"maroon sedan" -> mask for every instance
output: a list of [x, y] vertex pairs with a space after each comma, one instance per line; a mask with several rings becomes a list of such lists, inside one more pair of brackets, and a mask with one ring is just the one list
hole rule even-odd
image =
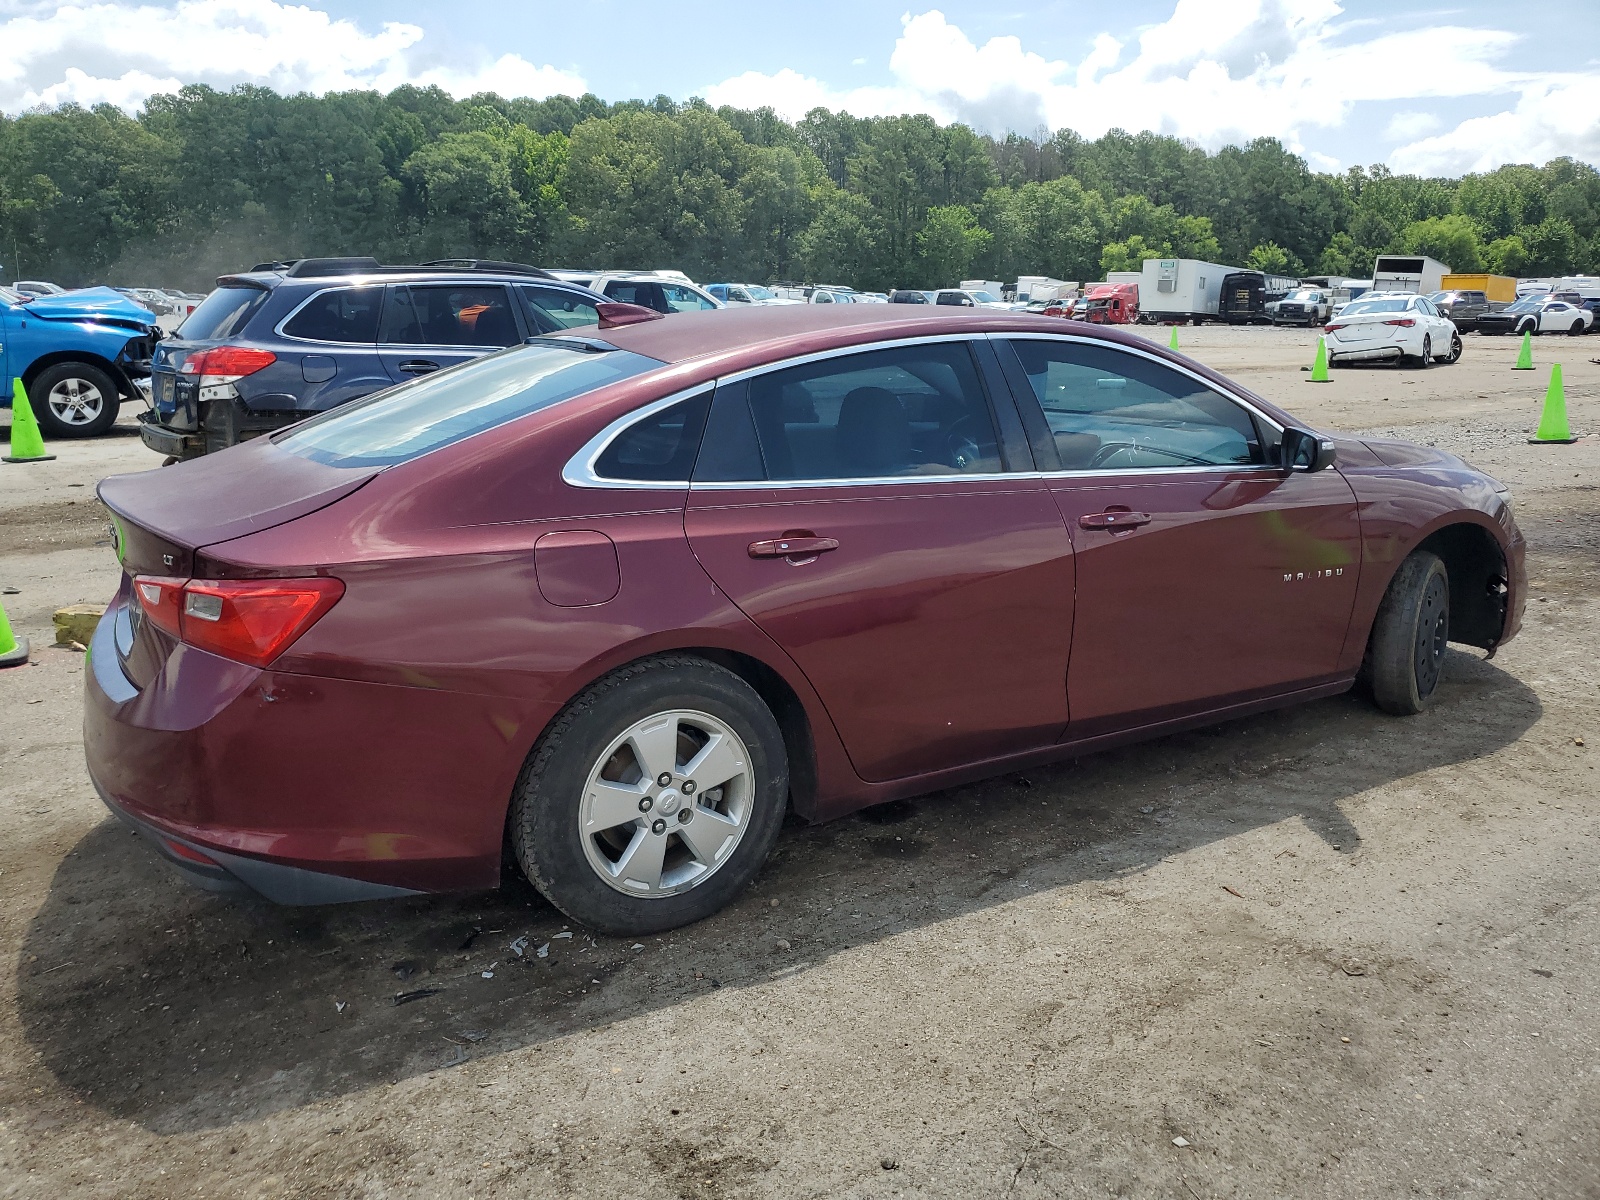
[[1448, 640], [1493, 650], [1517, 631], [1524, 600], [1523, 544], [1502, 485], [1446, 453], [1396, 442], [1327, 438], [1209, 369], [1123, 332], [989, 310], [769, 307], [652, 319], [619, 305], [598, 330], [546, 338], [403, 385], [213, 457], [103, 482], [125, 577], [93, 643], [85, 725], [89, 769], [105, 800], [195, 881], [301, 904], [497, 886], [506, 845], [534, 884], [573, 919], [614, 932], [658, 931], [716, 912], [750, 881], [773, 846], [787, 804], [811, 820], [1127, 741], [1346, 691], [1360, 678], [1384, 710], [1414, 714], [1434, 696]]

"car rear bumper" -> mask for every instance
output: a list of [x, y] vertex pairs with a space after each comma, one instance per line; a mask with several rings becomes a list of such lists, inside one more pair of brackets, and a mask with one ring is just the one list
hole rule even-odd
[[1368, 361], [1403, 357], [1406, 352], [1404, 347], [1391, 343], [1375, 345], [1345, 347], [1331, 342], [1328, 347], [1329, 361]]
[[153, 680], [140, 690], [127, 679], [117, 654], [117, 621], [126, 625], [126, 602], [118, 600], [99, 624], [87, 657], [84, 739], [88, 770], [102, 799], [118, 816], [149, 835], [157, 850], [197, 885], [226, 890], [244, 886], [282, 904], [315, 904], [432, 892], [490, 889], [499, 884], [505, 810], [526, 746], [493, 720], [492, 699], [434, 690], [257, 670], [180, 644]]
[[139, 414], [141, 442], [149, 448], [161, 454], [182, 459], [199, 450], [199, 435], [173, 430], [158, 423], [153, 409]]

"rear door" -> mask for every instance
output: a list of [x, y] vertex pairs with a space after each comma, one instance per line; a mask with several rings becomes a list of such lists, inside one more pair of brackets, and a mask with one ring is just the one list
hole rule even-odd
[[1067, 724], [1066, 679], [1074, 591], [1072, 545], [1049, 492], [1031, 467], [1018, 418], [996, 369], [986, 389], [971, 341], [925, 340], [891, 347], [829, 355], [719, 385], [684, 517], [690, 545], [717, 586], [792, 657], [822, 697], [860, 776], [886, 781], [1052, 743]]
[[391, 379], [378, 352], [377, 337], [385, 290], [382, 285], [328, 288], [313, 294], [277, 327], [279, 342], [271, 347], [282, 358], [296, 359], [303, 386], [298, 407], [307, 411], [324, 411], [391, 385]]
[[379, 353], [387, 375], [395, 382], [402, 382], [522, 341], [528, 335], [504, 285], [475, 283], [447, 284], [389, 284], [379, 335]]
[[1335, 679], [1358, 581], [1360, 541], [1354, 494], [1338, 471], [1287, 472], [1274, 464], [1282, 431], [1232, 397], [1150, 355], [1088, 339], [1015, 337], [998, 345], [1020, 403], [1038, 406], [1025, 414], [1055, 451], [1060, 462], [1045, 477], [1076, 543], [1077, 603], [1068, 691], [1073, 736], [1092, 736]]

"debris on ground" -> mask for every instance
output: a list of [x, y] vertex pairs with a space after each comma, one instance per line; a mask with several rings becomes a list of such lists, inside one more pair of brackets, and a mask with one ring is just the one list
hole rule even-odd
[[52, 620], [55, 630], [55, 645], [80, 648], [92, 641], [94, 630], [107, 609], [105, 604], [72, 604], [55, 611]]
[[1176, 1147], [1183, 1148], [1190, 1146], [1191, 1144], [1187, 1139], [1180, 1135], [1173, 1138], [1171, 1144]]
[[348, 1006], [347, 1002], [339, 1001], [335, 1001], [336, 1013], [342, 1014]]
[[392, 1002], [396, 1007], [402, 1005], [438, 994], [445, 989], [438, 987], [425, 987], [406, 991], [398, 992], [394, 994]]
[[1222, 885], [1223, 890], [1236, 897], [1241, 899], [1245, 898], [1240, 893], [1229, 885]]
[[554, 935], [553, 936], [552, 940], [566, 939], [570, 939], [574, 936], [571, 931], [565, 930]]
[[550, 949], [550, 943], [546, 942], [538, 947], [535, 953], [538, 958], [543, 959], [548, 957]]
[[512, 953], [519, 957], [523, 956], [526, 949], [531, 940], [529, 936], [523, 935], [514, 940], [509, 947]]
[[407, 980], [417, 973], [418, 964], [411, 960], [403, 960], [393, 964], [390, 969], [395, 976], [402, 981]]
[[786, 939], [780, 938], [775, 941], [775, 948], [781, 952], [786, 952], [790, 950], [792, 944]]

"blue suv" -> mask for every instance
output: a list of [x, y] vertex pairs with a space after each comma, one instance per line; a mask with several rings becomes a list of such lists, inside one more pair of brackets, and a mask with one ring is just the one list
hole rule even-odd
[[152, 409], [140, 416], [143, 443], [172, 459], [187, 459], [214, 452], [388, 387], [534, 337], [596, 322], [606, 297], [529, 266], [482, 260], [446, 260], [415, 266], [383, 266], [372, 258], [323, 258], [257, 265], [251, 271], [223, 277], [172, 338], [159, 343], [151, 365]]
[[141, 397], [141, 389], [150, 372], [151, 354], [161, 335], [153, 312], [106, 287], [45, 295], [31, 295], [0, 286], [0, 407], [10, 407], [14, 379], [21, 378], [45, 438], [88, 437], [106, 432], [116, 420], [121, 402]]

